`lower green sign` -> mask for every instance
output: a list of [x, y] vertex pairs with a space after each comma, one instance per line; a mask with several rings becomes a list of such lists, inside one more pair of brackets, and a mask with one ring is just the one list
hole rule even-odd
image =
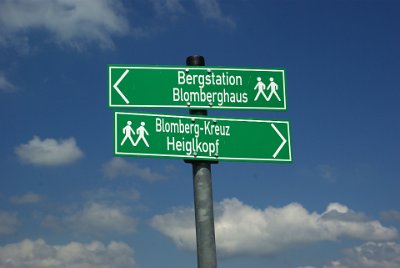
[[191, 115], [186, 116], [155, 114], [131, 113], [115, 112], [115, 155], [122, 156], [161, 157], [195, 160], [211, 160], [267, 162], [292, 162], [289, 122], [285, 121], [247, 119], [237, 119]]

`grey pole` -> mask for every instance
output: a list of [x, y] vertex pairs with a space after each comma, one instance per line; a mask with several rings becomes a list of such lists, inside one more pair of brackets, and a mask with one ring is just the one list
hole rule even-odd
[[[184, 161], [192, 164], [193, 174], [194, 198], [195, 216], [197, 251], [197, 258], [198, 268], [217, 268], [214, 221], [213, 200], [211, 172], [211, 164], [218, 162], [210, 161]], [[191, 66], [204, 66], [205, 62], [204, 57], [196, 55], [190, 56], [186, 59], [186, 65]], [[190, 110], [190, 114], [207, 115], [207, 110]]]

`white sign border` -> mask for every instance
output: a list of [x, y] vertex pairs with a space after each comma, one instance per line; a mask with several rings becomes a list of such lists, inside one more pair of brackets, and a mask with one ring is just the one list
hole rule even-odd
[[[158, 114], [139, 113], [119, 112], [114, 112], [114, 154], [117, 156], [140, 156], [158, 158], [156, 157], [165, 158], [179, 158], [187, 160], [194, 160], [217, 161], [221, 160], [226, 161], [232, 161], [255, 162], [292, 162], [291, 138], [290, 129], [290, 125], [289, 121], [275, 120], [248, 119], [242, 118], [228, 118], [214, 117], [193, 115], [191, 116], [180, 115]], [[145, 153], [125, 152], [117, 152], [118, 144], [117, 137], [118, 129], [117, 131], [118, 121], [117, 123], [118, 114], [130, 115], [158, 117], [177, 118], [188, 119], [197, 118], [210, 120], [225, 121], [256, 122], [263, 123], [267, 123], [274, 124], [272, 123], [285, 124], [287, 127], [288, 135], [287, 144], [289, 151], [289, 159], [277, 158], [259, 158], [225, 157], [218, 156], [218, 157], [197, 156], [189, 155], [163, 154], [149, 154]]]
[[[110, 66], [109, 64], [108, 69], [108, 80], [109, 102], [109, 108], [122, 108], [126, 107], [139, 108], [184, 108], [189, 109], [193, 108], [198, 109], [210, 109], [233, 110], [262, 110], [283, 111], [287, 111], [286, 92], [286, 86], [285, 69], [269, 69], [233, 67], [220, 67], [206, 66], [202, 67], [180, 66], [134, 66], [116, 65]], [[252, 107], [230, 106], [219, 106], [215, 105], [211, 106], [205, 105], [193, 105], [189, 106], [185, 105], [151, 105], [119, 104], [112, 104], [112, 91], [113, 87], [112, 83], [111, 78], [112, 69], [123, 69], [127, 70], [142, 69], [146, 69], [163, 70], [167, 69], [176, 70], [202, 70], [209, 71], [207, 70], [230, 71], [248, 71], [271, 72], [278, 72], [282, 73], [283, 82], [283, 86], [282, 90], [283, 94], [283, 100], [284, 104], [283, 107]]]

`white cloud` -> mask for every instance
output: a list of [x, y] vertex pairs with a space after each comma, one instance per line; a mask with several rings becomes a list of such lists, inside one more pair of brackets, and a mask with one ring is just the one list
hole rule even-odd
[[[227, 256], [236, 255], [267, 255], [276, 254], [291, 247], [307, 243], [315, 243], [321, 241], [330, 241], [345, 237], [356, 239], [376, 241], [382, 241], [394, 239], [398, 234], [396, 229], [384, 227], [377, 221], [368, 221], [363, 214], [353, 212], [345, 206], [336, 203], [330, 204], [325, 212], [321, 214], [309, 212], [298, 203], [292, 203], [281, 208], [268, 207], [262, 210], [244, 204], [236, 199], [227, 199], [216, 205], [215, 212], [215, 223], [217, 247], [220, 253]], [[170, 213], [153, 217], [151, 225], [173, 240], [180, 248], [195, 249], [195, 238], [193, 209], [175, 209]]]
[[0, 91], [8, 92], [12, 92], [16, 90], [16, 86], [11, 83], [5, 76], [5, 75], [0, 72]]
[[196, 0], [192, 1], [172, 0], [151, 0], [153, 7], [155, 11], [158, 15], [164, 15], [171, 16], [172, 19], [175, 19], [181, 14], [190, 12], [192, 17], [195, 12], [189, 11], [188, 7], [188, 3], [194, 2], [195, 7], [200, 14], [203, 19], [212, 22], [231, 28], [235, 28], [235, 23], [233, 19], [223, 14], [221, 10], [220, 5], [218, 0]]
[[87, 200], [105, 202], [103, 201], [114, 200], [125, 201], [130, 203], [133, 201], [139, 200], [141, 196], [139, 191], [135, 189], [121, 189], [113, 190], [105, 188], [101, 188], [95, 190], [84, 192], [83, 195]]
[[7, 235], [15, 233], [19, 223], [16, 213], [10, 213], [8, 212], [0, 211], [0, 235]]
[[349, 268], [351, 267], [347, 267], [343, 265], [342, 264], [340, 261], [332, 261], [331, 264], [323, 266], [325, 267], [323, 268]]
[[26, 144], [22, 144], [15, 148], [15, 152], [18, 156], [23, 162], [39, 166], [54, 166], [65, 165], [73, 162], [77, 160], [83, 156], [82, 151], [78, 147], [74, 138], [70, 138], [65, 140], [45, 139], [43, 141], [38, 137], [36, 136]]
[[136, 189], [130, 188], [113, 190], [104, 188], [100, 188], [95, 190], [82, 192], [82, 196], [85, 201], [81, 204], [73, 204], [57, 207], [57, 211], [51, 210], [46, 213], [37, 213], [36, 218], [40, 220], [42, 227], [58, 232], [62, 232], [66, 231], [78, 235], [84, 235], [88, 237], [103, 237], [110, 234], [119, 235], [131, 234], [135, 232], [139, 219], [134, 216], [134, 211], [144, 208], [135, 202], [140, 199], [140, 194]]
[[133, 249], [126, 244], [121, 242], [111, 242], [107, 245], [96, 241], [86, 244], [74, 242], [64, 245], [49, 245], [42, 238], [34, 241], [30, 240], [24, 240], [18, 243], [6, 245], [0, 248], [0, 268], [44, 268], [42, 267], [52, 268], [66, 267], [71, 268], [133, 268], [137, 267], [135, 263]]
[[43, 198], [41, 195], [30, 192], [27, 193], [21, 196], [14, 196], [10, 198], [10, 202], [14, 203], [15, 204], [30, 204], [37, 203], [43, 200]]
[[324, 268], [396, 268], [400, 267], [400, 244], [393, 242], [380, 243], [372, 242], [368, 242], [360, 246], [346, 250], [344, 259], [334, 261], [329, 264], [324, 266]]
[[151, 0], [152, 3], [155, 10], [157, 14], [161, 15], [170, 14], [174, 14], [183, 13], [185, 10], [180, 0]]
[[381, 212], [381, 215], [380, 215], [383, 220], [393, 221], [397, 221], [400, 222], [400, 211], [394, 210], [391, 210], [387, 211]]
[[[134, 14], [125, 7], [122, 0], [98, 0], [94, 1], [80, 0], [2, 0], [0, 4], [0, 46], [17, 48], [21, 53], [28, 53], [32, 46], [31, 41], [32, 33], [38, 32], [43, 34], [41, 40], [47, 43], [55, 43], [61, 46], [67, 46], [81, 51], [91, 44], [97, 45], [104, 49], [113, 49], [115, 45], [112, 38], [120, 36], [129, 36], [142, 37], [150, 34], [158, 29], [159, 25], [154, 27], [148, 26], [131, 27], [127, 13]], [[200, 16], [207, 21], [231, 28], [235, 28], [235, 23], [232, 18], [222, 13], [219, 0], [197, 0], [191, 1], [173, 0], [150, 0], [156, 14], [150, 13], [144, 16], [158, 16], [163, 15], [175, 19], [186, 13], [192, 16]], [[191, 10], [192, 2], [197, 10]]]
[[67, 217], [64, 221], [65, 225], [79, 232], [90, 234], [102, 234], [108, 232], [113, 233], [126, 234], [134, 232], [136, 229], [137, 218], [129, 215], [129, 208], [127, 207], [107, 205], [96, 202], [88, 202], [81, 210], [72, 215]]
[[134, 162], [130, 163], [122, 158], [114, 158], [103, 166], [103, 170], [105, 177], [112, 179], [120, 176], [133, 177], [137, 177], [144, 180], [152, 182], [157, 181], [164, 180], [168, 178], [168, 176], [152, 171], [150, 168], [141, 166]]
[[235, 27], [235, 23], [233, 19], [227, 16], [223, 15], [218, 2], [217, 0], [195, 0], [195, 3], [200, 12], [204, 19], [211, 20], [230, 27], [233, 28]]
[[32, 30], [44, 30], [50, 34], [50, 39], [58, 44], [65, 45], [80, 49], [90, 43], [98, 44], [101, 48], [112, 48], [114, 45], [111, 36], [116, 35], [126, 35], [130, 29], [120, 0], [98, 0], [94, 1], [80, 0], [5, 0], [0, 2], [0, 36], [2, 36], [0, 43], [6, 44], [8, 43], [12, 44], [26, 42], [28, 32]]
[[47, 215], [43, 217], [41, 224], [42, 227], [52, 230], [57, 231], [63, 231], [64, 227], [63, 228], [63, 223], [60, 219], [53, 215]]
[[157, 215], [153, 217], [151, 221], [151, 225], [159, 231], [168, 237], [172, 239], [179, 248], [194, 250], [196, 249], [195, 233], [194, 224], [194, 210], [189, 208], [176, 208], [170, 213], [162, 215]]

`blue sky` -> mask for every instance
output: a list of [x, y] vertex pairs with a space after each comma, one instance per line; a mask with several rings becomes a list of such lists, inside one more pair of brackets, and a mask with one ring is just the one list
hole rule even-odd
[[[397, 80], [400, 69], [399, 2], [387, 0], [260, 1], [186, 0], [139, 0], [58, 1], [0, 0], [0, 221], [0, 267], [189, 267], [196, 267], [192, 179], [191, 166], [180, 160], [145, 158], [118, 158], [113, 156], [113, 111], [108, 106], [107, 81], [107, 64], [184, 65], [187, 56], [199, 54], [204, 56], [208, 66], [229, 66], [285, 69], [288, 112], [210, 111], [212, 116], [290, 120], [293, 164], [220, 162], [212, 167], [218, 266], [223, 268], [256, 267], [330, 268], [335, 267], [400, 267], [400, 210], [398, 160], [400, 129], [398, 122], [400, 92]], [[135, 112], [187, 114], [187, 110], [158, 110], [130, 109]]]

